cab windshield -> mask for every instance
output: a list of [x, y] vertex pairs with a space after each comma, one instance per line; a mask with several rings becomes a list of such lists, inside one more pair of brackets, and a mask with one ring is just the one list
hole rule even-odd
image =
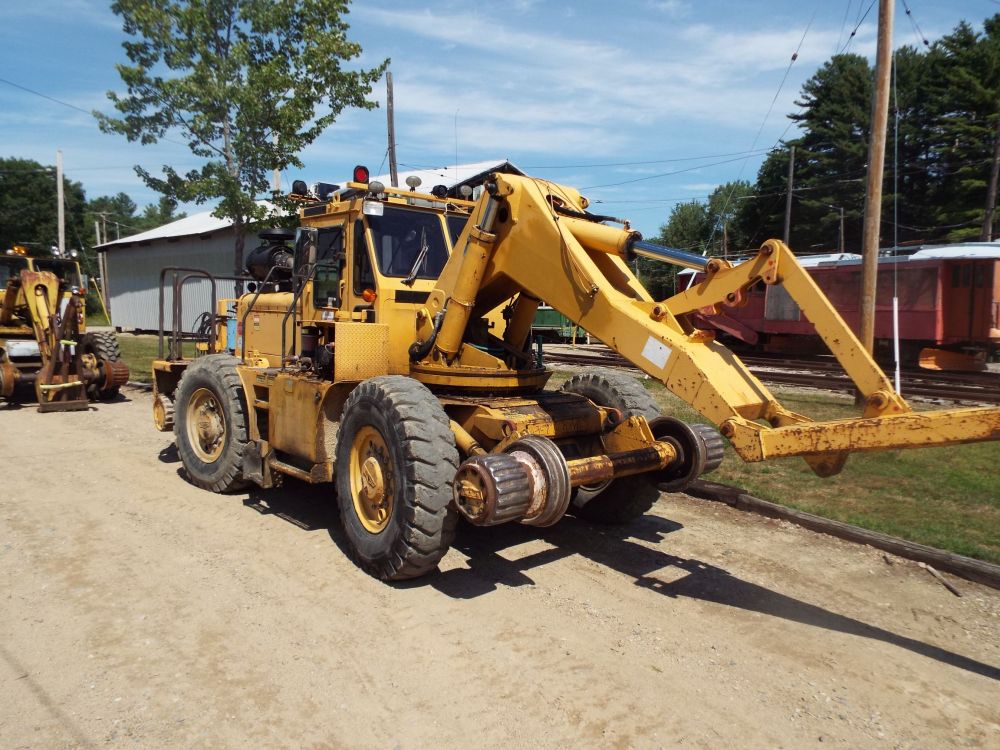
[[68, 285], [82, 287], [83, 285], [76, 262], [70, 260], [54, 259], [32, 259], [32, 265], [36, 271], [47, 271], [52, 273]]
[[376, 262], [381, 273], [386, 276], [419, 279], [437, 279], [448, 258], [447, 248], [439, 216], [434, 213], [422, 212], [386, 205], [382, 216], [367, 216], [373, 242]]

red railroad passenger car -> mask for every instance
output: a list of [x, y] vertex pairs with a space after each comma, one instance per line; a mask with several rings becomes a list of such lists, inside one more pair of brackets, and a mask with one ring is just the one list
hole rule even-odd
[[[921, 361], [925, 366], [964, 369], [979, 367], [988, 358], [1000, 355], [1000, 242], [923, 247], [879, 258], [875, 321], [876, 355], [892, 360], [892, 299], [899, 297], [900, 359], [904, 365]], [[812, 326], [782, 287], [757, 283], [741, 308], [724, 307], [722, 316], [706, 316], [696, 323], [699, 327], [716, 328], [726, 335], [769, 352], [807, 354], [827, 351]], [[844, 319], [857, 332], [860, 328], [861, 255], [850, 254], [806, 256], [799, 259]], [[691, 282], [691, 270], [678, 273], [678, 287], [684, 289]]]

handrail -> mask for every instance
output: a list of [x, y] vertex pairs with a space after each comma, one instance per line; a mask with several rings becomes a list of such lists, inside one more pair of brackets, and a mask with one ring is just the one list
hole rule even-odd
[[[183, 359], [181, 330], [183, 326], [183, 316], [182, 312], [183, 298], [183, 287], [190, 279], [206, 277], [211, 285], [211, 315], [215, 315], [217, 295], [214, 278], [207, 272], [188, 273], [178, 279], [175, 273], [174, 280], [173, 298], [174, 308], [174, 318], [172, 322], [172, 328], [170, 352], [170, 359]], [[215, 329], [214, 325], [210, 327], [208, 347], [208, 353], [215, 353]]]
[[168, 359], [174, 359], [174, 347], [181, 308], [178, 303], [179, 293], [184, 282], [178, 285], [178, 272], [188, 272], [183, 281], [200, 275], [210, 282], [212, 289], [212, 312], [214, 316], [216, 307], [215, 286], [216, 278], [206, 270], [187, 267], [168, 266], [162, 268], [159, 277], [159, 301], [158, 358], [163, 360], [164, 318], [164, 293], [165, 279], [168, 272], [173, 272], [172, 287], [172, 296], [171, 345]]
[[[217, 289], [216, 285], [218, 281], [252, 281], [246, 276], [217, 276], [203, 269], [177, 266], [166, 266], [161, 269], [159, 280], [158, 319], [158, 358], [163, 359], [164, 355], [165, 313], [165, 281], [167, 273], [173, 273], [172, 286], [172, 312], [169, 359], [181, 358], [180, 344], [182, 339], [180, 330], [183, 326], [182, 313], [182, 292], [184, 284], [192, 278], [203, 278], [211, 284], [211, 314], [214, 322], [217, 311]], [[215, 325], [210, 328], [209, 341], [209, 351], [214, 352], [217, 339]], [[177, 275], [182, 272], [187, 274], [181, 278]]]

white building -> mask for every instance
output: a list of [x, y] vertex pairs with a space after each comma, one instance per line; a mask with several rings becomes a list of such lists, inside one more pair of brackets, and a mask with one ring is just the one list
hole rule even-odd
[[[233, 255], [235, 239], [231, 220], [214, 217], [210, 211], [198, 213], [151, 230], [100, 245], [95, 249], [104, 255], [104, 269], [112, 324], [120, 330], [155, 331], [159, 329], [160, 271], [166, 267], [200, 268], [218, 277], [233, 276]], [[453, 195], [460, 185], [477, 186], [492, 172], [522, 173], [507, 160], [492, 160], [468, 164], [398, 173], [399, 184], [404, 187], [407, 176], [415, 176], [421, 179], [421, 190], [429, 191], [434, 185], [445, 185]], [[184, 285], [182, 320], [183, 331], [193, 331], [201, 314], [211, 307], [211, 289], [208, 282], [193, 278]], [[164, 327], [171, 328], [172, 296], [168, 277], [164, 296]], [[218, 297], [233, 297], [234, 281], [218, 281]], [[244, 254], [258, 245], [256, 236], [246, 236]], [[372, 179], [389, 185], [389, 175], [381, 175]]]

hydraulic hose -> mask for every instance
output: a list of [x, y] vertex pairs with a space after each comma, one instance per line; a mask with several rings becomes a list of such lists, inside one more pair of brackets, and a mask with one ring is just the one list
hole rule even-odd
[[418, 361], [426, 357], [430, 352], [435, 342], [443, 322], [447, 307], [434, 315], [432, 332], [426, 341], [416, 341], [412, 343], [408, 350], [411, 361]]

